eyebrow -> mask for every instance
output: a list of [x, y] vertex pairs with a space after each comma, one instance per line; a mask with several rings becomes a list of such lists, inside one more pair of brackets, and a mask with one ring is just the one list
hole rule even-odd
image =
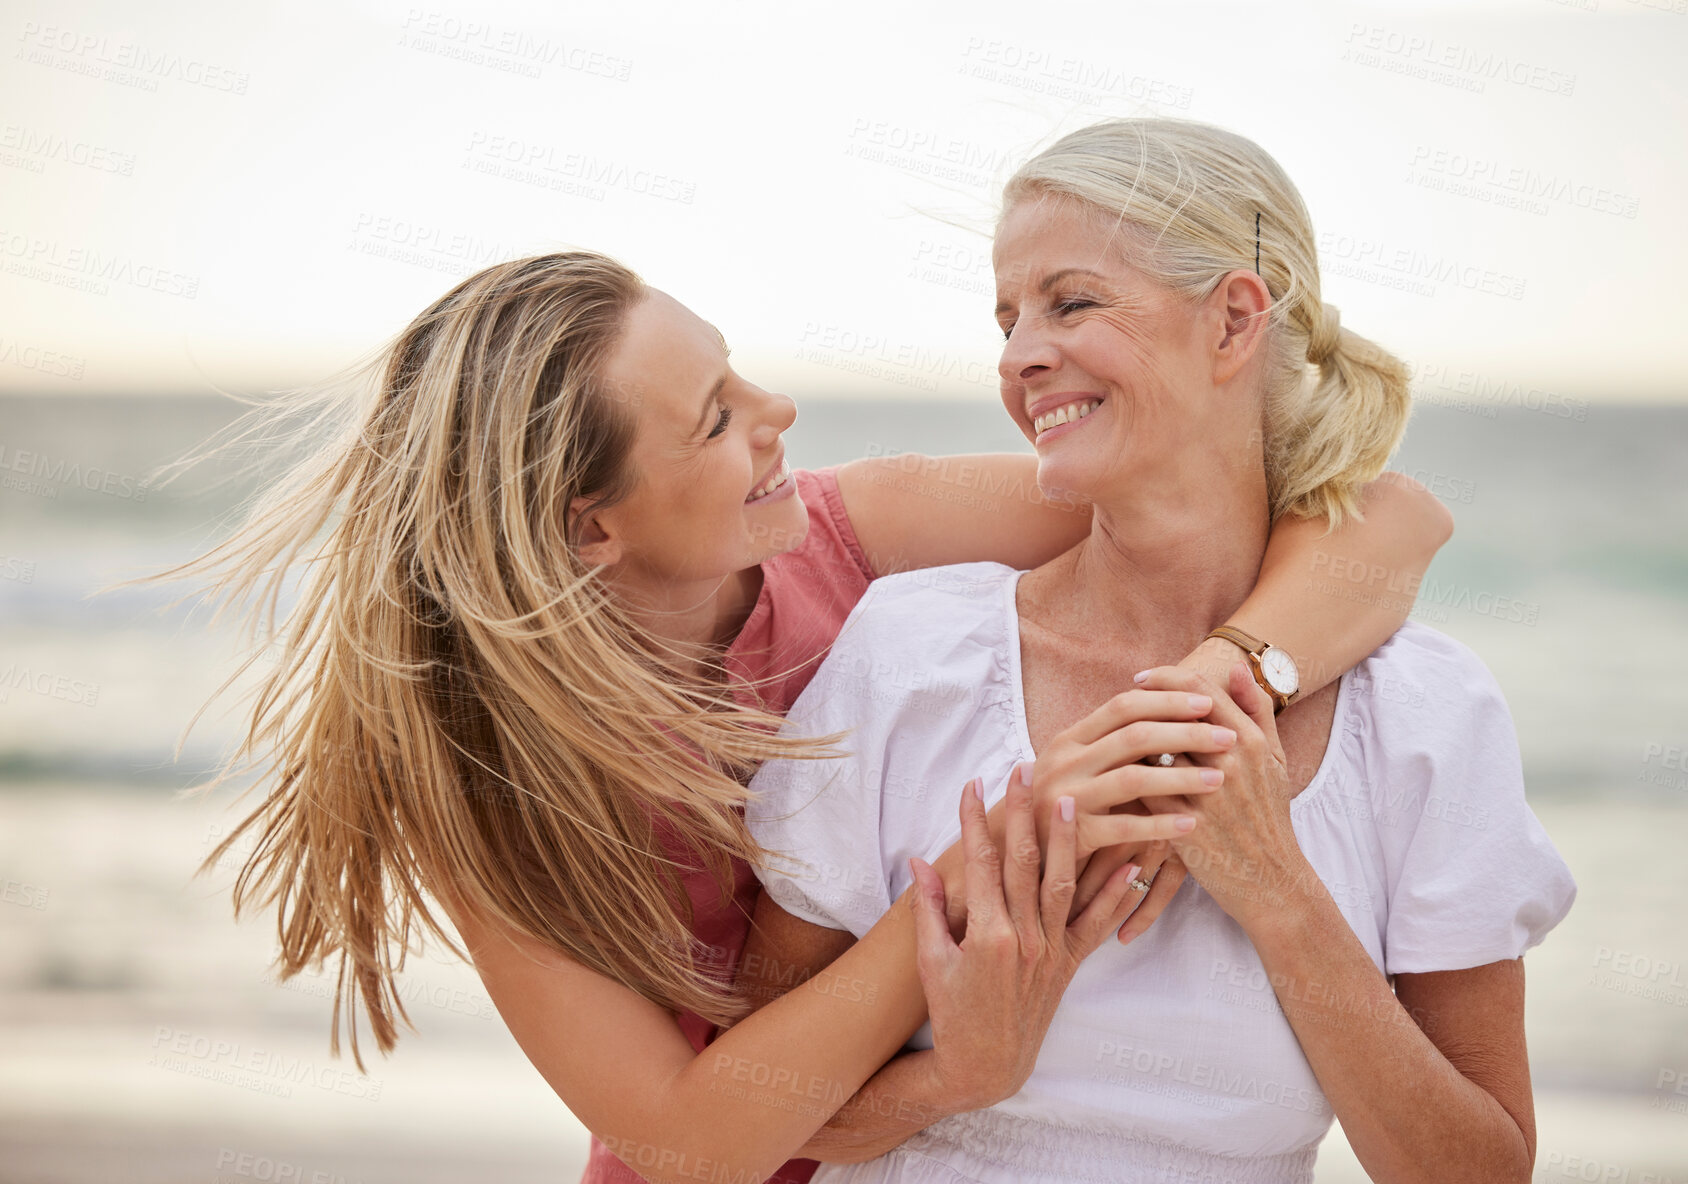
[[[1057, 282], [1064, 277], [1075, 274], [1088, 276], [1098, 279], [1106, 279], [1103, 275], [1088, 268], [1074, 267], [1067, 267], [1046, 276], [1038, 286], [1038, 291], [1046, 292]], [[999, 301], [994, 311], [999, 315], [1010, 307], [1006, 301]]]

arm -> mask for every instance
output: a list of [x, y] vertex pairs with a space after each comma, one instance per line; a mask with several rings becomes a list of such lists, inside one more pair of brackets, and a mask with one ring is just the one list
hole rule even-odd
[[[1453, 529], [1451, 515], [1421, 484], [1391, 472], [1366, 486], [1362, 502], [1365, 521], [1351, 520], [1326, 535], [1324, 519], [1282, 518], [1274, 525], [1256, 587], [1227, 621], [1286, 650], [1297, 660], [1306, 696], [1325, 686], [1380, 646], [1406, 619], [1426, 569]], [[854, 530], [876, 574], [988, 559], [1021, 569], [1036, 567], [1079, 544], [1091, 528], [1088, 505], [1044, 499], [1036, 487], [1037, 458], [1017, 453], [934, 458], [906, 455], [853, 461], [838, 470], [839, 487]], [[1239, 651], [1227, 641], [1208, 641], [1197, 647], [1183, 665], [1223, 677]]]
[[[899, 1054], [878, 1071], [801, 1149], [802, 1157], [841, 1163], [863, 1162], [889, 1150], [932, 1123], [967, 1108], [933, 1076], [930, 1050]], [[857, 942], [849, 931], [824, 928], [790, 915], [763, 892], [759, 897], [751, 934], [741, 959], [738, 985], [757, 1009], [763, 1006], [830, 965]]]
[[[1214, 689], [1214, 721], [1235, 729], [1239, 740], [1225, 756], [1196, 758], [1223, 767], [1233, 791], [1191, 804], [1202, 824], [1174, 845], [1202, 885], [1241, 927], [1260, 956], [1266, 975], [1314, 1073], [1370, 1179], [1390, 1184], [1461, 1181], [1524, 1184], [1529, 1180], [1535, 1144], [1528, 1062], [1524, 1041], [1522, 962], [1514, 959], [1462, 970], [1398, 975], [1396, 991], [1374, 963], [1298, 844], [1289, 817], [1290, 790], [1270, 704], [1240, 663], [1228, 675], [1229, 696]], [[1183, 670], [1163, 667], [1150, 681], [1167, 689], [1211, 687]]]
[[1370, 1178], [1382, 1182], [1527, 1184], [1535, 1152], [1533, 1105], [1524, 1035], [1524, 979], [1521, 959], [1437, 974], [1399, 975], [1394, 993], [1326, 891], [1249, 932], [1291, 1026], [1356, 1155]]
[[[1274, 525], [1255, 588], [1227, 622], [1286, 650], [1297, 660], [1305, 698], [1332, 682], [1372, 653], [1406, 621], [1427, 567], [1454, 530], [1451, 513], [1424, 486], [1404, 475], [1387, 473], [1365, 487], [1362, 502], [1365, 521], [1349, 520], [1327, 535], [1324, 519], [1285, 516]], [[1180, 664], [1222, 684], [1241, 651], [1230, 642], [1210, 639]]]
[[[458, 928], [493, 1001], [524, 1052], [570, 1110], [615, 1152], [653, 1182], [708, 1178], [764, 1179], [794, 1153], [916, 1031], [925, 1018], [925, 1004], [916, 966], [915, 918], [904, 897], [826, 973], [818, 974], [724, 1034], [701, 1055], [693, 1051], [670, 1012], [576, 962], [453, 911]], [[872, 1000], [840, 984], [872, 984]]]

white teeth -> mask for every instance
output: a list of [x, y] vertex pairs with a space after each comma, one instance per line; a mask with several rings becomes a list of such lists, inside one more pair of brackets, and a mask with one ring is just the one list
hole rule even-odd
[[761, 486], [754, 490], [750, 496], [746, 498], [747, 503], [759, 500], [778, 489], [789, 479], [790, 473], [789, 466], [783, 458], [778, 472]]
[[1033, 424], [1035, 433], [1040, 434], [1050, 428], [1072, 422], [1089, 414], [1100, 405], [1100, 401], [1092, 400], [1069, 404], [1038, 417]]

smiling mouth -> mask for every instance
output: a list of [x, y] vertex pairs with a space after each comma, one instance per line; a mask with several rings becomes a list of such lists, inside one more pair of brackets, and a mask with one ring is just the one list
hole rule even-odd
[[783, 457], [775, 474], [759, 486], [745, 499], [747, 504], [761, 499], [776, 491], [790, 479], [790, 470], [787, 462]]
[[1094, 399], [1082, 399], [1059, 407], [1037, 417], [1033, 422], [1034, 434], [1039, 435], [1051, 428], [1070, 423], [1087, 416], [1101, 405], [1101, 401]]

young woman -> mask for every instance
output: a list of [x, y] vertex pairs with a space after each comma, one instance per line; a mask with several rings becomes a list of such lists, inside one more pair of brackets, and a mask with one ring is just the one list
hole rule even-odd
[[[853, 1184], [1059, 1183], [1072, 1180], [1305, 1182], [1334, 1113], [1371, 1180], [1527, 1182], [1535, 1150], [1520, 957], [1565, 915], [1575, 894], [1570, 874], [1525, 802], [1517, 743], [1500, 689], [1472, 652], [1421, 624], [1406, 624], [1352, 675], [1275, 713], [1264, 689], [1240, 663], [1217, 682], [1160, 666], [1229, 616], [1255, 581], [1272, 521], [1293, 510], [1344, 511], [1398, 440], [1407, 419], [1406, 369], [1322, 304], [1312, 225], [1292, 183], [1257, 144], [1219, 129], [1182, 121], [1115, 120], [1075, 132], [1028, 162], [1009, 182], [995, 246], [1004, 406], [1037, 450], [1039, 485], [1078, 492], [1094, 506], [1089, 534], [1067, 553], [1028, 571], [986, 562], [878, 581], [868, 592], [787, 721], [795, 735], [852, 727], [851, 753], [830, 762], [769, 762], [753, 782], [749, 818], [755, 838], [798, 865], [768, 862], [752, 968], [831, 961], [919, 878], [941, 897], [922, 861], [948, 846], [955, 824], [934, 800], [887, 791], [964, 765], [979, 773], [989, 801], [1029, 765], [1037, 796], [1070, 795], [1090, 814], [1089, 783], [1130, 759], [1113, 728], [1135, 697], [1164, 706], [1193, 693], [1214, 704], [1201, 722], [1134, 724], [1141, 737], [1223, 776], [1222, 791], [1161, 804], [1201, 819], [1172, 843], [1194, 878], [1140, 942], [1097, 952], [1074, 975], [1023, 1089], [991, 1109], [944, 1118], [880, 1158], [816, 1175]], [[888, 661], [927, 671], [921, 690], [870, 685], [852, 673]], [[951, 684], [970, 688], [972, 710], [936, 716], [924, 707]], [[1143, 671], [1139, 687], [1096, 713], [1123, 660]], [[805, 869], [865, 868], [847, 881]], [[1075, 421], [1049, 413], [1075, 403], [1087, 411]]]
[[[588, 1179], [654, 1179], [763, 1179], [798, 1152], [837, 1154], [1006, 1097], [1035, 1053], [1038, 1033], [1016, 1030], [1016, 1012], [1048, 1012], [1082, 955], [1131, 908], [1125, 884], [1160, 862], [1179, 816], [1134, 814], [1112, 824], [1129, 857], [1066, 933], [1051, 920], [1073, 888], [1059, 858], [1078, 826], [1056, 825], [1043, 887], [996, 867], [988, 837], [940, 862], [952, 899], [1017, 920], [1022, 949], [970, 937], [958, 954], [929, 934], [923, 991], [912, 911], [896, 907], [836, 964], [750, 1018], [730, 983], [757, 893], [751, 869], [764, 855], [744, 826], [745, 781], [759, 760], [821, 755], [816, 738], [779, 738], [778, 724], [873, 577], [966, 559], [1037, 565], [1086, 537], [1089, 508], [1036, 494], [1032, 456], [867, 460], [813, 473], [788, 469], [781, 438], [796, 408], [736, 374], [718, 331], [611, 259], [578, 251], [499, 264], [464, 281], [415, 320], [386, 352], [368, 397], [341, 405], [345, 429], [270, 494], [240, 533], [188, 570], [273, 617], [283, 591], [298, 594], [276, 631], [281, 660], [262, 680], [241, 760], [260, 765], [264, 799], [226, 846], [258, 840], [236, 888], [236, 907], [277, 905], [283, 976], [337, 956], [336, 1048], [343, 1004], [356, 1056], [359, 1007], [385, 1053], [404, 1017], [393, 979], [411, 939], [455, 928], [512, 1033], [565, 1103], [597, 1136]], [[1321, 558], [1421, 573], [1450, 530], [1445, 510], [1412, 483], [1373, 484], [1365, 522], [1285, 521], [1264, 555], [1258, 588], [1230, 619], [1294, 652], [1315, 686], [1363, 658], [1402, 621], [1407, 605], [1311, 597], [1303, 586]], [[1210, 790], [1194, 768], [1152, 769], [1126, 793], [1096, 784], [1085, 800], [1101, 813], [1144, 794]], [[938, 1051], [884, 1065], [925, 1020], [928, 995], [938, 1024]], [[969, 1041], [973, 1031], [1015, 1031], [1012, 1041]], [[1131, 919], [1141, 927], [1162, 903], [1150, 897]], [[1227, 643], [1208, 643], [1190, 657], [1211, 662]], [[1163, 711], [1190, 720], [1200, 705]]]

